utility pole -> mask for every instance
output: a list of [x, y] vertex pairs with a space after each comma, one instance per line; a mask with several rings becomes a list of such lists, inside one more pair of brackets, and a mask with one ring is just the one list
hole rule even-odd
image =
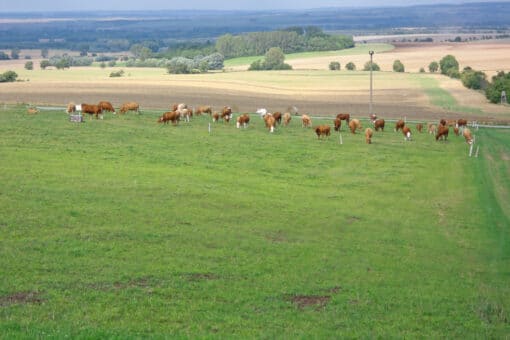
[[370, 94], [369, 113], [370, 117], [372, 117], [373, 111], [372, 107], [373, 105], [373, 57], [374, 51], [370, 50], [372, 51], [369, 51], [370, 59]]

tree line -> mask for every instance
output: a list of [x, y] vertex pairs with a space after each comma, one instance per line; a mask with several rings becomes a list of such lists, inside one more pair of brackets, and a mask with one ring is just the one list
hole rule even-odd
[[324, 33], [319, 27], [310, 26], [308, 27], [291, 27], [281, 30], [266, 32], [254, 32], [238, 35], [225, 34], [219, 37], [216, 42], [216, 51], [222, 54], [226, 59], [246, 56], [263, 55], [273, 47], [279, 47], [285, 54], [308, 51], [318, 51], [339, 50], [354, 47], [354, 42], [352, 36], [340, 35], [331, 35]]

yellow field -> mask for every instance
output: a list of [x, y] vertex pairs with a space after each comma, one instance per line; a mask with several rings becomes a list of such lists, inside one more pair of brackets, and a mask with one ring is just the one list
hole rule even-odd
[[[192, 75], [170, 75], [163, 69], [139, 68], [124, 68], [125, 76], [120, 78], [110, 78], [109, 73], [120, 68], [102, 69], [98, 67], [74, 68], [67, 70], [41, 70], [27, 71], [23, 67], [25, 61], [11, 62], [0, 62], [0, 70], [12, 69], [18, 73], [20, 82], [1, 85], [0, 102], [11, 103], [24, 103], [62, 106], [71, 101], [78, 103], [110, 100], [118, 107], [123, 101], [135, 100], [141, 103], [142, 108], [165, 109], [175, 102], [186, 102], [192, 105], [211, 105], [216, 109], [228, 104], [239, 111], [252, 112], [261, 106], [273, 110], [285, 110], [290, 106], [297, 106], [302, 113], [329, 115], [345, 111], [361, 117], [367, 116], [369, 96], [369, 72], [357, 71], [345, 71], [335, 72], [327, 70], [330, 61], [337, 60], [344, 66], [348, 61], [353, 61], [359, 70], [368, 59], [368, 55], [359, 55], [317, 57], [289, 58], [294, 71], [262, 72], [234, 71]], [[482, 93], [466, 89], [460, 82], [443, 76], [417, 73], [420, 67], [426, 68], [431, 61], [438, 60], [448, 54], [454, 54], [462, 67], [468, 66], [489, 72], [500, 70], [510, 71], [510, 59], [502, 57], [510, 51], [510, 43], [473, 43], [469, 44], [428, 44], [399, 46], [394, 50], [374, 55], [374, 59], [384, 72], [374, 72], [374, 111], [383, 117], [418, 117], [426, 119], [444, 116], [465, 116], [465, 112], [456, 108], [445, 109], [432, 105], [424, 84], [423, 77], [429, 77], [456, 99], [458, 106], [467, 108], [471, 117], [483, 120], [510, 120], [510, 107], [489, 104]], [[406, 73], [390, 72], [394, 59], [400, 59], [406, 67]]]

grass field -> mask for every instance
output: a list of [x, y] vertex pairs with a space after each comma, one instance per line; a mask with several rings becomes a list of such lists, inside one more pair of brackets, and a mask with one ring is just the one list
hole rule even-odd
[[510, 131], [480, 130], [476, 134], [481, 156], [469, 159], [467, 143], [453, 135], [448, 142], [436, 142], [429, 134], [416, 134], [408, 144], [390, 128], [374, 136], [372, 145], [365, 145], [363, 136], [342, 132], [343, 145], [336, 134], [321, 142], [295, 118], [288, 127], [269, 135], [256, 116], [247, 130], [237, 130], [234, 125], [214, 124], [210, 133], [206, 116], [176, 127], [155, 124], [157, 113], [147, 111], [142, 115], [111, 116], [78, 124], [69, 123], [64, 113], [48, 111], [29, 117], [22, 106], [0, 110], [0, 332], [2, 338], [73, 337], [91, 338], [104, 337], [316, 338], [361, 337], [406, 338], [503, 338], [510, 333], [510, 273], [509, 203]]

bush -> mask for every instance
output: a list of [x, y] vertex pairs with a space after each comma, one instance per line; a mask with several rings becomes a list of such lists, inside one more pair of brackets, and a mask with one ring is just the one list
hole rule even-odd
[[429, 68], [429, 72], [433, 73], [437, 72], [439, 68], [439, 64], [435, 61], [434, 61], [430, 63], [428, 67]]
[[[459, 64], [455, 57], [452, 55], [447, 55], [441, 59], [439, 63], [440, 69], [442, 74], [447, 75], [452, 74], [458, 74], [459, 72]], [[454, 71], [458, 71], [456, 73]]]
[[505, 74], [505, 72], [501, 70], [497, 75], [492, 77], [492, 82], [487, 85], [486, 92], [486, 96], [489, 101], [493, 103], [500, 103], [501, 99], [501, 95], [502, 91], [505, 91], [507, 96], [507, 103], [510, 103], [509, 98], [510, 100], [510, 72]]
[[118, 70], [120, 71], [112, 72], [110, 73], [110, 77], [122, 77], [124, 75], [124, 71], [122, 70]]
[[348, 62], [350, 63], [347, 63], [345, 67], [346, 69], [351, 71], [356, 70], [356, 67], [354, 63], [352, 62]]
[[393, 64], [393, 71], [396, 72], [405, 72], [405, 68], [403, 64], [400, 60], [395, 60]]
[[461, 74], [460, 73], [460, 78], [464, 86], [468, 88], [477, 90], [481, 89], [485, 89], [487, 86], [486, 74], [484, 72], [480, 71], [476, 71], [470, 68], [465, 68]]
[[14, 71], [7, 71], [1, 74], [0, 75], [0, 82], [14, 82], [18, 76]]
[[[366, 71], [370, 71], [371, 62], [369, 61], [367, 61], [364, 66], [363, 70]], [[372, 62], [372, 71], [380, 71], [380, 67], [376, 63]]]
[[459, 71], [452, 68], [448, 70], [446, 74], [448, 77], [458, 79], [460, 78], [460, 73]]
[[42, 60], [40, 63], [40, 68], [44, 70], [48, 67], [51, 66], [51, 62], [50, 64], [49, 60]]
[[424, 67], [421, 67], [419, 71], [421, 73], [425, 73], [425, 71]]
[[340, 70], [341, 66], [341, 64], [340, 63], [336, 61], [332, 61], [331, 63], [330, 61], [329, 68], [331, 70]]
[[24, 68], [25, 66], [25, 69], [29, 70], [33, 70], [33, 61], [30, 61], [26, 62]]

